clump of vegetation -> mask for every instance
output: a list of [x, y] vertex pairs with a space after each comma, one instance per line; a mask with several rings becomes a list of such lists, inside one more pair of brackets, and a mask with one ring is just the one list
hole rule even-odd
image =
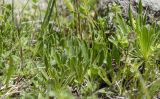
[[[65, 11], [59, 12], [58, 13], [57, 0], [49, 0], [47, 9], [45, 11], [39, 8], [36, 4], [37, 0], [32, 0], [32, 8], [33, 14], [28, 12], [27, 5], [29, 1], [27, 3], [20, 13], [15, 13], [14, 5], [14, 0], [12, 0], [12, 4], [7, 4], [3, 1], [1, 5], [0, 26], [0, 98], [31, 98], [35, 99], [52, 98], [62, 99], [87, 98], [95, 99], [100, 98], [132, 98], [138, 99], [145, 98], [149, 99], [154, 97], [160, 90], [160, 44], [160, 25], [155, 22], [147, 25], [147, 15], [142, 15], [142, 4], [141, 0], [139, 2], [138, 8], [139, 8], [137, 16], [133, 17], [130, 7], [128, 13], [128, 20], [124, 19], [121, 14], [121, 10], [119, 6], [115, 4], [113, 6], [107, 7], [107, 16], [100, 16], [96, 9], [97, 0], [63, 0], [66, 7]], [[113, 16], [110, 16], [111, 12]], [[110, 23], [112, 21], [112, 26]]]

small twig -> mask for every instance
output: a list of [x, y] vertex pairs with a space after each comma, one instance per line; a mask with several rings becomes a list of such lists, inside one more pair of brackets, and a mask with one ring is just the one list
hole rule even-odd
[[108, 94], [106, 94], [106, 98], [107, 97], [110, 99], [114, 99]]
[[13, 92], [7, 93], [4, 95], [0, 97], [2, 99], [6, 99], [7, 96], [11, 96], [13, 94], [20, 93], [22, 91], [15, 91]]
[[151, 87], [153, 85], [158, 81], [160, 81], [160, 78], [158, 78], [158, 79], [152, 82], [151, 84], [147, 85], [147, 88]]
[[[5, 99], [5, 97], [10, 95], [15, 92], [16, 88], [17, 89], [19, 88], [15, 86], [11, 86], [13, 87], [9, 87], [11, 88], [2, 96], [0, 98]], [[2, 88], [5, 89], [7, 87]], [[13, 93], [13, 91], [14, 91], [14, 92]]]

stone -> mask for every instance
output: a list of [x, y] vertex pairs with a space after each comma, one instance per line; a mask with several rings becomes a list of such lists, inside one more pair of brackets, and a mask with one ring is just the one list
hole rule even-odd
[[[142, 3], [144, 7], [148, 6], [149, 7], [153, 10], [155, 11], [159, 11], [160, 9], [160, 0], [142, 0]], [[100, 0], [99, 2], [102, 6], [108, 2], [116, 2], [123, 6], [128, 6], [128, 4], [129, 0]], [[134, 2], [138, 3], [140, 1], [138, 0], [130, 0], [132, 4]]]
[[[143, 6], [147, 7], [147, 6], [151, 8], [152, 10], [156, 11], [160, 11], [160, 0], [142, 0], [142, 2]], [[140, 1], [138, 0], [134, 0], [138, 3]]]
[[[138, 6], [139, 0], [100, 0], [98, 5], [98, 9], [101, 9], [98, 11], [101, 11], [100, 14], [102, 13], [102, 16], [106, 16], [104, 14], [105, 11], [103, 10], [107, 8], [105, 7], [111, 3], [115, 3], [119, 5], [120, 5], [122, 12], [122, 14], [124, 18], [128, 16], [128, 12], [129, 4], [131, 4], [131, 9], [134, 15], [136, 14], [138, 10]], [[142, 5], [144, 9], [143, 8], [143, 13], [147, 12], [147, 14], [149, 18], [149, 19], [153, 19], [154, 18], [156, 20], [160, 20], [160, 0], [142, 0]]]

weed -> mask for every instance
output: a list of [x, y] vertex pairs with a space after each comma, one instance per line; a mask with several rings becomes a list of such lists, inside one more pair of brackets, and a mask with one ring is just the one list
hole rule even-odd
[[[112, 7], [107, 9], [107, 17], [101, 16], [96, 12], [96, 9], [97, 0], [64, 0], [65, 11], [59, 12], [58, 8], [59, 0], [49, 0], [47, 4], [48, 6], [46, 10], [42, 10], [38, 5], [38, 1], [36, 0], [28, 1], [19, 13], [17, 13], [16, 5], [18, 4], [13, 0], [11, 4], [7, 4], [4, 0], [0, 6], [1, 9], [0, 22], [0, 98], [37, 98], [41, 99], [46, 98], [71, 99], [78, 98], [120, 98], [124, 97], [129, 98], [145, 98], [149, 99], [154, 97], [160, 90], [159, 81], [160, 74], [159, 71], [160, 66], [158, 62], [160, 59], [160, 43], [159, 39], [160, 35], [160, 25], [155, 22], [147, 25], [146, 15], [142, 14], [143, 9], [141, 0], [139, 2], [139, 10], [136, 18], [132, 14], [131, 7], [129, 7], [128, 16], [128, 21], [121, 16], [121, 9], [115, 2]], [[110, 25], [110, 21], [114, 22], [115, 29]], [[113, 16], [109, 16], [109, 12], [113, 14]]]

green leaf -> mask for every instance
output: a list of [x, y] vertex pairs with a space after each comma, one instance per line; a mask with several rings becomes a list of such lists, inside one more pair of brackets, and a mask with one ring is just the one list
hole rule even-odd
[[38, 1], [36, 0], [32, 0], [33, 3], [36, 3]]
[[87, 45], [85, 41], [82, 41], [81, 47], [83, 58], [84, 56], [85, 61], [89, 61], [89, 51]]
[[112, 50], [112, 56], [116, 61], [118, 64], [120, 61], [120, 57], [121, 59], [120, 54], [120, 53], [118, 49], [117, 47], [116, 49], [115, 45]]
[[134, 29], [133, 19], [132, 15], [131, 6], [129, 4], [129, 11], [128, 12], [129, 16], [128, 14], [130, 22], [132, 29]]
[[58, 65], [58, 66], [60, 69], [62, 65], [63, 67], [63, 62], [62, 62], [60, 54], [56, 51], [54, 52], [53, 53], [54, 59]]
[[44, 61], [47, 71], [50, 67], [50, 64], [47, 56], [46, 54], [44, 57]]
[[141, 28], [143, 24], [143, 23], [142, 10], [143, 10], [142, 1], [142, 0], [139, 1], [139, 6], [138, 10], [139, 16], [138, 17], [139, 23], [138, 23]]
[[139, 15], [142, 15], [143, 6], [142, 5], [142, 0], [139, 0], [139, 6], [138, 4], [139, 8], [138, 9]]
[[109, 53], [107, 55], [107, 70], [111, 70], [112, 68], [112, 55], [113, 54]]
[[46, 80], [50, 79], [49, 78], [47, 72], [43, 69], [39, 69], [42, 75], [42, 77]]
[[98, 64], [100, 67], [103, 63], [105, 56], [105, 54], [103, 50], [102, 49], [99, 53], [99, 57], [100, 55]]
[[64, 2], [66, 6], [69, 10], [71, 12], [75, 11], [74, 10], [74, 7], [70, 0], [64, 0]]
[[100, 77], [104, 80], [107, 85], [111, 86], [111, 84], [112, 84], [108, 78], [106, 73], [103, 69], [99, 69], [98, 73]]
[[121, 31], [122, 35], [129, 33], [128, 32], [127, 28], [128, 29], [127, 25], [120, 14], [119, 16], [118, 14], [117, 18], [116, 18], [119, 25], [119, 27]]
[[10, 56], [9, 59], [9, 68], [8, 68], [6, 76], [8, 76], [6, 78], [6, 82], [5, 82], [8, 87], [8, 85], [9, 81], [11, 77], [14, 73], [16, 69], [16, 66], [14, 65], [14, 61], [12, 56]]
[[156, 93], [158, 93], [160, 89], [160, 78], [152, 82], [150, 86], [148, 87], [149, 91], [149, 92], [151, 96], [152, 97], [156, 95]]
[[44, 29], [48, 26], [50, 19], [52, 15], [53, 10], [56, 0], [50, 0], [48, 4], [48, 7], [43, 21], [41, 28]]

